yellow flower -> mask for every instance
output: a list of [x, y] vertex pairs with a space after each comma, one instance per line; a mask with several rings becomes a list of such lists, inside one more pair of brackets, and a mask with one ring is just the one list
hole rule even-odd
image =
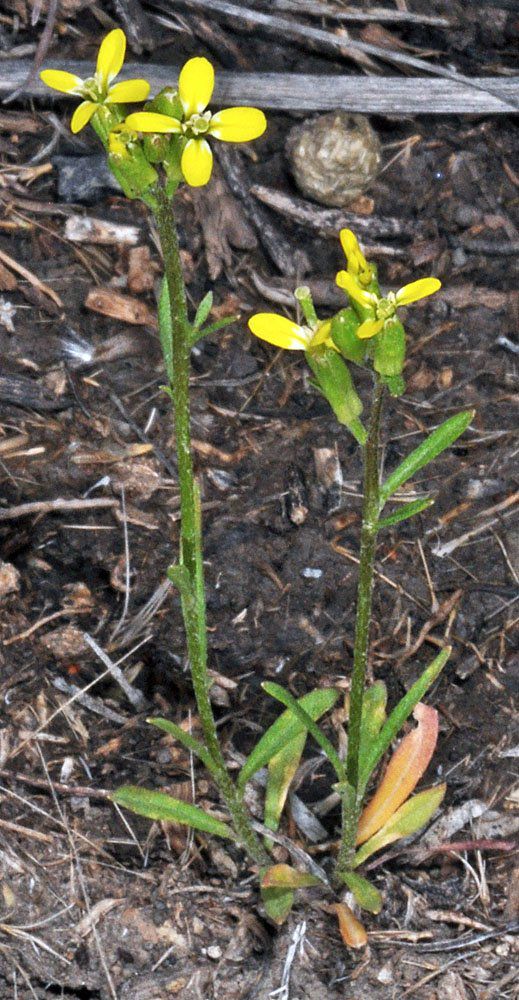
[[347, 260], [348, 269], [348, 273], [357, 279], [358, 283], [363, 286], [368, 286], [373, 277], [373, 268], [366, 260], [361, 250], [357, 239], [354, 233], [350, 230], [345, 228], [340, 231], [340, 242]]
[[187, 141], [182, 154], [181, 169], [187, 183], [194, 187], [206, 185], [212, 173], [213, 155], [206, 135], [225, 142], [245, 142], [259, 137], [266, 129], [265, 115], [259, 109], [244, 107], [231, 108], [212, 114], [207, 108], [212, 96], [214, 85], [214, 68], [206, 58], [198, 57], [189, 60], [181, 70], [178, 84], [179, 96], [183, 111], [183, 120], [178, 119], [172, 116], [150, 112], [139, 112], [131, 114], [125, 121], [130, 128], [147, 133], [176, 133], [185, 137]]
[[75, 110], [71, 120], [71, 132], [76, 133], [86, 126], [98, 108], [104, 104], [134, 103], [146, 100], [149, 94], [150, 86], [148, 82], [142, 79], [135, 79], [121, 82], [112, 86], [113, 79], [119, 74], [124, 61], [126, 46], [126, 38], [122, 29], [115, 29], [104, 38], [99, 49], [95, 74], [93, 77], [83, 80], [74, 74], [65, 71], [48, 69], [41, 72], [40, 77], [47, 86], [64, 93], [80, 96], [84, 99]]
[[357, 328], [356, 335], [361, 339], [368, 339], [379, 333], [387, 320], [395, 316], [398, 308], [405, 306], [435, 293], [441, 287], [441, 283], [438, 279], [431, 277], [420, 279], [404, 286], [396, 292], [389, 292], [385, 298], [361, 288], [352, 274], [341, 270], [336, 277], [336, 284], [346, 291], [349, 297], [363, 306], [373, 311], [373, 317], [367, 319]]
[[325, 344], [336, 349], [330, 337], [331, 321], [320, 322], [313, 330], [308, 326], [302, 326], [281, 315], [273, 313], [259, 313], [252, 316], [248, 321], [248, 325], [252, 333], [257, 337], [277, 347], [287, 350], [294, 350], [311, 351], [320, 345]]

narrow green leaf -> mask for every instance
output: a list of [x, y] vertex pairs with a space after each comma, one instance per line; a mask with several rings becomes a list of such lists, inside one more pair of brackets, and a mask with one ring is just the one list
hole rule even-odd
[[262, 900], [269, 918], [278, 926], [282, 925], [288, 917], [293, 906], [295, 898], [295, 890], [278, 887], [274, 888], [261, 888], [260, 891]]
[[215, 765], [210, 753], [202, 743], [176, 724], [164, 718], [159, 717], [157, 718], [149, 718], [145, 721], [172, 736], [187, 748], [192, 753], [202, 761], [208, 770], [214, 777], [218, 777], [219, 773], [219, 769]]
[[374, 769], [420, 700], [436, 680], [448, 659], [451, 651], [451, 647], [446, 647], [436, 657], [391, 712], [379, 735], [366, 755], [365, 761], [361, 765], [359, 779], [359, 785], [362, 792], [363, 792]]
[[278, 829], [280, 819], [286, 800], [289, 788], [299, 766], [307, 736], [306, 730], [294, 738], [269, 761], [267, 785], [265, 794], [264, 817], [264, 825], [274, 831]]
[[272, 866], [264, 871], [261, 878], [261, 888], [282, 888], [295, 889], [315, 886], [322, 883], [317, 876], [307, 872], [300, 872], [293, 868], [287, 864], [280, 863]]
[[292, 711], [316, 741], [330, 761], [340, 781], [346, 781], [346, 773], [345, 766], [339, 757], [334, 747], [300, 703], [293, 698], [291, 694], [279, 685], [272, 682], [265, 682], [261, 685], [267, 693], [278, 700]]
[[414, 834], [427, 824], [439, 806], [445, 794], [446, 784], [426, 790], [410, 798], [393, 814], [384, 827], [380, 830], [357, 851], [353, 863], [353, 867], [357, 867], [374, 853], [397, 840]]
[[162, 282], [158, 305], [158, 312], [159, 334], [165, 369], [170, 385], [174, 382], [173, 350], [173, 342], [169, 290], [165, 277]]
[[212, 291], [208, 291], [201, 301], [197, 309], [193, 323], [193, 330], [199, 330], [202, 326], [210, 313], [213, 303], [213, 295]]
[[[265, 733], [251, 753], [242, 768], [238, 780], [238, 785], [242, 788], [258, 770], [267, 765], [271, 758], [277, 754], [286, 744], [299, 734], [306, 732], [306, 727], [290, 710], [281, 714]], [[312, 719], [317, 719], [333, 707], [339, 696], [339, 690], [330, 688], [326, 689], [322, 688], [310, 692], [302, 697], [298, 702], [305, 710]]]
[[374, 743], [379, 734], [386, 717], [387, 689], [383, 681], [378, 681], [365, 690], [362, 708], [361, 728], [359, 746], [359, 768], [361, 772], [364, 763], [368, 758]]
[[123, 786], [109, 795], [113, 802], [149, 819], [179, 823], [210, 834], [235, 841], [237, 839], [231, 828], [200, 808], [177, 799], [165, 793], [144, 789], [137, 786]]
[[433, 498], [426, 498], [409, 502], [404, 504], [396, 511], [392, 514], [379, 520], [377, 526], [379, 529], [395, 525], [420, 513], [434, 504]]
[[382, 897], [379, 891], [365, 878], [353, 872], [349, 871], [340, 873], [339, 877], [348, 887], [353, 894], [359, 906], [364, 909], [374, 914], [378, 914], [382, 907]]
[[240, 317], [237, 315], [231, 315], [209, 324], [200, 330], [193, 330], [191, 341], [191, 346], [203, 337], [208, 336], [238, 321]]
[[475, 410], [462, 411], [450, 418], [433, 431], [418, 447], [407, 456], [397, 468], [393, 471], [382, 485], [380, 491], [380, 498], [381, 508], [390, 496], [394, 493], [417, 472], [435, 458], [456, 441], [459, 436], [465, 431], [473, 419]]

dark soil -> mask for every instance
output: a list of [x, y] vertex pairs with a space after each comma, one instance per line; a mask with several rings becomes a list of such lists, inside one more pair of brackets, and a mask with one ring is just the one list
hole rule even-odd
[[[386, 901], [381, 915], [367, 919], [370, 947], [356, 954], [343, 949], [334, 919], [314, 890], [303, 895], [288, 925], [278, 932], [267, 922], [247, 860], [231, 848], [117, 812], [101, 795], [74, 793], [75, 785], [103, 791], [129, 781], [218, 805], [213, 787], [179, 747], [145, 723], [151, 713], [198, 724], [188, 674], [178, 597], [163, 586], [166, 566], [175, 559], [178, 534], [178, 490], [157, 336], [152, 326], [121, 323], [85, 308], [86, 293], [100, 284], [128, 294], [128, 248], [71, 242], [63, 235], [67, 217], [85, 214], [139, 228], [139, 242], [160, 274], [156, 240], [145, 208], [105, 189], [92, 205], [59, 201], [55, 155], [82, 157], [97, 152], [92, 135], [62, 136], [50, 154], [42, 153], [55, 132], [47, 108], [19, 103], [2, 114], [0, 248], [60, 297], [62, 308], [22, 274], [0, 294], [16, 308], [12, 331], [0, 324], [0, 512], [27, 502], [105, 498], [115, 506], [42, 513], [0, 521], [1, 560], [9, 566], [0, 622], [0, 888], [0, 999], [58, 997], [74, 1000], [254, 1000], [493, 998], [517, 996], [513, 954], [519, 894], [511, 847], [517, 808], [515, 700], [519, 663], [513, 639], [517, 616], [519, 536], [514, 528], [518, 296], [513, 251], [519, 244], [517, 121], [512, 117], [373, 120], [383, 145], [384, 170], [368, 191], [374, 214], [402, 220], [401, 256], [379, 259], [382, 284], [393, 288], [428, 273], [440, 276], [445, 292], [408, 312], [407, 394], [386, 407], [384, 462], [389, 470], [430, 429], [461, 408], [477, 410], [468, 434], [412, 484], [415, 494], [435, 496], [433, 510], [384, 534], [378, 552], [371, 662], [372, 676], [386, 680], [392, 705], [445, 642], [453, 645], [451, 660], [430, 699], [441, 713], [440, 740], [429, 778], [447, 780], [445, 842], [486, 841], [475, 847], [433, 854], [401, 846], [380, 858], [371, 872]], [[351, 669], [361, 488], [359, 451], [309, 384], [303, 360], [253, 341], [244, 322], [252, 309], [280, 309], [256, 291], [258, 281], [290, 291], [299, 281], [279, 276], [217, 169], [216, 177], [245, 249], [236, 249], [222, 222], [216, 266], [201, 227], [211, 209], [211, 194], [182, 190], [177, 207], [189, 294], [195, 305], [211, 285], [219, 317], [240, 310], [240, 322], [200, 344], [193, 356], [193, 430], [202, 492], [213, 696], [227, 753], [236, 766], [278, 712], [259, 686], [273, 677], [298, 696], [318, 685], [347, 684]], [[472, 74], [509, 68], [517, 16], [497, 0], [495, 12], [455, 3], [459, 26], [451, 33], [395, 26], [393, 38], [442, 53], [440, 61]], [[249, 182], [296, 193], [282, 156], [283, 139], [295, 118], [279, 115], [243, 162]], [[342, 258], [339, 244], [272, 215], [277, 232], [313, 261], [305, 280], [326, 282], [331, 297]], [[50, 54], [94, 55], [101, 29], [85, 9], [69, 18], [66, 39], [55, 41]], [[84, 640], [85, 631], [117, 661], [147, 701], [141, 714], [132, 708]], [[296, 794], [311, 806], [328, 795], [330, 777], [310, 744]], [[269, 46], [269, 68], [346, 71], [345, 66], [280, 45]], [[331, 485], [320, 473], [318, 449], [335, 449], [343, 486]], [[264, 68], [267, 47], [260, 40], [247, 54], [252, 69]], [[181, 32], [174, 60], [203, 50]], [[36, 42], [42, 29], [26, 22], [16, 42]], [[80, 704], [62, 684], [88, 688], [92, 703]], [[3, 4], [2, 38], [12, 31], [11, 3]], [[333, 840], [337, 817], [333, 811], [320, 819]], [[493, 812], [479, 828], [474, 799]], [[137, 296], [154, 311], [154, 289]], [[445, 14], [440, 1], [415, 8]], [[305, 840], [290, 816], [285, 831]], [[129, 564], [131, 589], [125, 606], [125, 574]], [[67, 124], [69, 106], [53, 108]], [[451, 819], [465, 805], [465, 822]], [[290, 976], [283, 969], [293, 948]]]

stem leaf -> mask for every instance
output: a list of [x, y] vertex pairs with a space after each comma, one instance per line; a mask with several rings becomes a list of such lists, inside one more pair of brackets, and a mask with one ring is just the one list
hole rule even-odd
[[434, 504], [433, 498], [426, 498], [409, 502], [404, 504], [396, 511], [392, 514], [378, 521], [377, 528], [383, 528], [393, 526], [422, 512]]
[[289, 915], [295, 900], [295, 894], [294, 890], [281, 887], [273, 887], [263, 888], [263, 886], [260, 890], [263, 903], [268, 916], [276, 925], [280, 926], [285, 922]]
[[270, 696], [278, 700], [293, 712], [302, 724], [311, 734], [323, 751], [334, 768], [340, 782], [346, 779], [345, 767], [331, 743], [304, 708], [291, 694], [278, 684], [271, 682], [263, 682], [262, 687]]
[[159, 334], [165, 369], [168, 377], [169, 384], [172, 385], [174, 381], [173, 348], [173, 341], [170, 300], [168, 284], [165, 277], [162, 282], [158, 305], [158, 314]]
[[393, 814], [386, 824], [357, 851], [352, 865], [356, 868], [374, 853], [397, 840], [414, 834], [427, 824], [439, 806], [445, 794], [447, 785], [444, 784], [428, 789], [410, 798]]
[[305, 731], [290, 740], [268, 763], [268, 776], [265, 796], [264, 817], [264, 825], [274, 831], [278, 829], [280, 819], [286, 800], [290, 785], [298, 769], [308, 733]]
[[[241, 789], [259, 769], [267, 765], [270, 760], [291, 740], [298, 735], [306, 731], [307, 727], [290, 710], [282, 713], [263, 735], [243, 766], [238, 779], [238, 784]], [[339, 690], [331, 688], [322, 688], [310, 692], [302, 697], [298, 703], [308, 714], [313, 719], [317, 719], [333, 707], [339, 696]]]
[[112, 801], [138, 814], [153, 820], [166, 821], [183, 824], [195, 829], [217, 836], [235, 841], [236, 837], [231, 828], [199, 807], [177, 799], [165, 793], [153, 791], [130, 785], [121, 787], [111, 794]]
[[362, 908], [374, 914], [378, 914], [382, 907], [382, 897], [379, 891], [365, 878], [351, 871], [341, 872], [339, 877], [348, 887], [353, 894], [358, 905]]
[[340, 933], [345, 946], [357, 949], [363, 947], [367, 944], [367, 934], [365, 929], [349, 907], [343, 903], [337, 903], [332, 905], [332, 909], [336, 913], [338, 920]]
[[413, 711], [418, 725], [402, 739], [390, 760], [382, 780], [371, 800], [362, 812], [358, 825], [356, 843], [360, 845], [388, 823], [391, 817], [408, 798], [429, 765], [436, 746], [438, 735], [438, 714], [435, 709], [420, 702]]
[[453, 416], [436, 428], [417, 448], [413, 450], [389, 476], [382, 485], [380, 491], [380, 510], [391, 495], [393, 494], [418, 471], [429, 463], [457, 440], [460, 435], [465, 431], [473, 419], [475, 410], [461, 412]]
[[374, 769], [416, 706], [438, 677], [450, 655], [451, 647], [446, 647], [436, 657], [395, 707], [382, 728], [379, 735], [370, 749], [361, 768], [359, 785], [362, 791], [364, 789]]
[[218, 768], [214, 764], [211, 754], [203, 744], [189, 733], [185, 731], [178, 725], [164, 718], [158, 717], [145, 720], [150, 724], [174, 737], [179, 742], [190, 752], [199, 758], [214, 777], [217, 778], [219, 774]]
[[307, 872], [300, 872], [293, 868], [287, 864], [280, 863], [272, 866], [262, 873], [261, 884], [261, 888], [275, 888], [296, 889], [314, 886], [320, 884], [320, 880], [317, 876]]
[[193, 323], [193, 331], [199, 331], [209, 315], [213, 304], [213, 291], [208, 291], [201, 301], [197, 309]]

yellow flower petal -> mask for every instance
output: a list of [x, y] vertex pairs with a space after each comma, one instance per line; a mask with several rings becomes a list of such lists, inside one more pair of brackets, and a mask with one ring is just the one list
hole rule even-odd
[[208, 142], [204, 139], [191, 139], [187, 143], [182, 154], [181, 163], [182, 174], [189, 185], [195, 187], [203, 186], [208, 183], [212, 172], [213, 160], [213, 155]]
[[356, 335], [360, 340], [369, 339], [378, 334], [384, 325], [385, 319], [377, 320], [369, 319], [365, 321], [357, 328]]
[[120, 29], [115, 29], [108, 34], [103, 40], [99, 49], [96, 67], [96, 75], [103, 84], [108, 87], [113, 79], [117, 76], [121, 69], [124, 61], [126, 46], [126, 38], [124, 32]]
[[146, 101], [150, 91], [150, 85], [145, 79], [134, 79], [115, 84], [109, 91], [106, 99], [106, 103], [128, 103]]
[[216, 138], [226, 142], [245, 142], [259, 137], [265, 131], [267, 124], [264, 113], [257, 108], [237, 107], [220, 111], [211, 117], [209, 132]]
[[320, 323], [308, 346], [308, 350], [312, 350], [321, 345], [330, 341], [330, 346], [337, 350], [337, 349], [330, 339], [331, 324], [331, 320]]
[[181, 123], [176, 119], [166, 115], [150, 112], [137, 112], [129, 115], [125, 120], [125, 126], [133, 130], [148, 133], [177, 133], [181, 131]]
[[336, 276], [336, 284], [347, 292], [349, 297], [360, 304], [366, 307], [374, 307], [377, 302], [377, 296], [359, 287], [355, 277], [342, 269]]
[[248, 325], [252, 333], [257, 337], [277, 347], [287, 350], [307, 350], [312, 338], [312, 331], [299, 325], [285, 317], [274, 313], [259, 313], [252, 316], [248, 321]]
[[212, 65], [205, 57], [196, 57], [189, 60], [182, 69], [178, 80], [179, 95], [185, 114], [186, 118], [202, 113], [210, 102], [214, 87], [214, 70]]
[[40, 78], [42, 82], [51, 88], [64, 93], [78, 93], [80, 89], [83, 85], [83, 81], [76, 75], [65, 71], [57, 70], [47, 69], [40, 72]]
[[76, 134], [83, 129], [88, 123], [99, 106], [95, 103], [90, 101], [84, 101], [76, 108], [72, 117], [70, 124], [71, 131]]
[[406, 285], [396, 293], [396, 302], [398, 307], [407, 305], [421, 299], [433, 294], [441, 288], [441, 283], [437, 278], [430, 277], [421, 279]]

